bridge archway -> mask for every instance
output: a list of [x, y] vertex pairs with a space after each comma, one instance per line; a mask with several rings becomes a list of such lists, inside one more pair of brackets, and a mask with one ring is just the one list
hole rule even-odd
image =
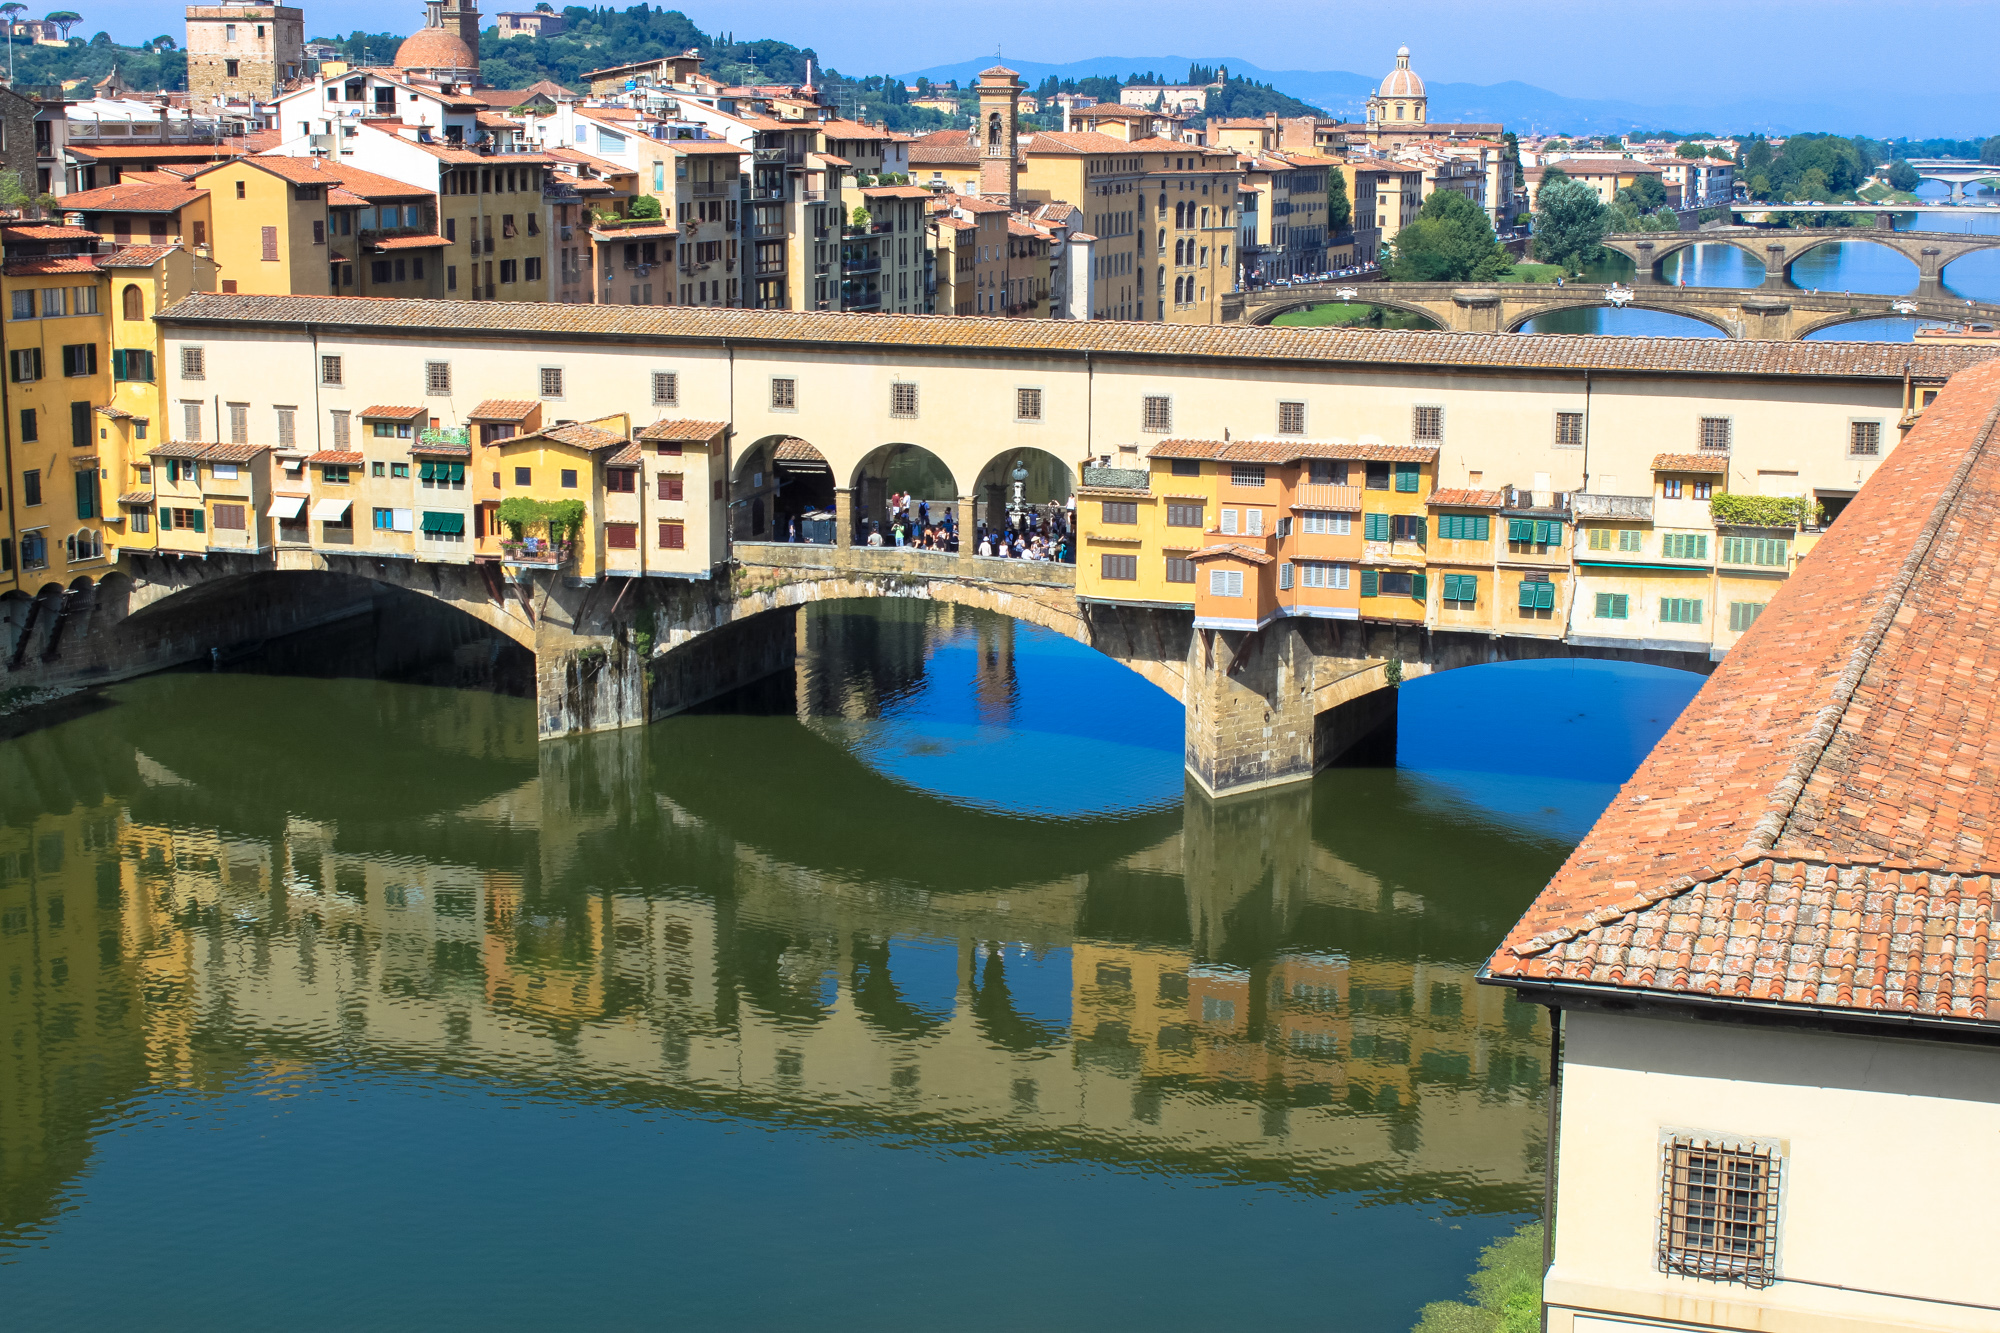
[[979, 530], [1003, 531], [1012, 524], [1014, 473], [1017, 463], [1025, 475], [1021, 479], [1023, 504], [1038, 514], [1045, 514], [1050, 504], [1062, 509], [1075, 493], [1075, 469], [1050, 451], [1035, 448], [1005, 450], [989, 461], [980, 472], [971, 493], [973, 500], [974, 546]]
[[797, 525], [798, 540], [831, 545], [833, 538], [832, 518], [835, 508], [835, 476], [829, 463], [814, 445], [796, 436], [770, 435], [757, 441], [741, 453], [732, 472], [731, 532], [736, 541], [788, 541]]
[[1649, 302], [1639, 297], [1620, 305], [1600, 297], [1550, 301], [1513, 317], [1506, 327], [1506, 332], [1519, 332], [1537, 317], [1567, 310], [1586, 309], [1617, 309], [1640, 310], [1682, 318], [1713, 328], [1726, 337], [1740, 337], [1742, 332], [1720, 318], [1692, 309], [1674, 307], [1661, 302]]
[[[1346, 304], [1390, 310], [1424, 319], [1436, 330], [1444, 330], [1449, 326], [1435, 309], [1419, 303], [1370, 296], [1367, 284], [1357, 288], [1357, 298], [1351, 302], [1329, 300], [1329, 294], [1323, 291], [1293, 300], [1280, 300], [1256, 309], [1247, 322], [1258, 325], [1269, 325], [1280, 315], [1327, 305]], [[1328, 325], [1324, 327], [1353, 327], [1349, 325]]]
[[932, 511], [955, 504], [962, 492], [950, 469], [938, 455], [923, 446], [906, 442], [895, 442], [878, 446], [862, 458], [851, 475], [854, 531], [850, 536], [855, 545], [865, 544], [870, 532], [881, 532], [884, 544], [891, 544], [889, 498], [892, 494], [909, 494], [914, 502], [926, 501]]

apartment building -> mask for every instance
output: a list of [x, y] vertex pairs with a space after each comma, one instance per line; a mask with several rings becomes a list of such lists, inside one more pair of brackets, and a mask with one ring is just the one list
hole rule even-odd
[[1422, 199], [1422, 172], [1374, 158], [1365, 157], [1337, 163], [1330, 169], [1341, 171], [1346, 178], [1351, 209], [1354, 263], [1366, 265], [1379, 262], [1402, 227], [1414, 221]]
[[1263, 282], [1346, 267], [1354, 262], [1355, 242], [1351, 227], [1335, 234], [1328, 222], [1329, 175], [1343, 164], [1312, 154], [1260, 151], [1239, 157], [1240, 170], [1238, 246], [1240, 272], [1247, 281]]
[[845, 308], [872, 309], [901, 314], [932, 314], [936, 287], [934, 264], [935, 239], [931, 223], [934, 197], [930, 189], [909, 185], [863, 187], [858, 193], [868, 216], [864, 228], [849, 228], [852, 234], [842, 239], [843, 283], [859, 286]]
[[185, 11], [185, 39], [183, 45], [187, 58], [187, 88], [196, 102], [215, 103], [235, 97], [265, 99], [305, 73], [303, 9], [277, 5], [246, 5], [188, 6]]

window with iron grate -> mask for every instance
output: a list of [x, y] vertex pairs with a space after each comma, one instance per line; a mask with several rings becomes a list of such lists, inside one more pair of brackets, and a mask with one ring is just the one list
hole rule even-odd
[[1662, 1144], [1662, 1190], [1658, 1252], [1660, 1271], [1720, 1281], [1740, 1281], [1754, 1287], [1764, 1287], [1776, 1279], [1781, 1157], [1774, 1146], [1745, 1141], [1711, 1139], [1705, 1136], [1675, 1135]]
[[1443, 408], [1439, 406], [1416, 406], [1413, 410], [1412, 436], [1416, 441], [1435, 442], [1442, 440], [1442, 424]]
[[891, 387], [891, 416], [901, 418], [915, 418], [918, 414], [918, 385], [911, 383], [893, 383]]
[[1704, 417], [1700, 419], [1699, 436], [1699, 449], [1704, 452], [1728, 452], [1732, 445], [1732, 419], [1723, 417]]

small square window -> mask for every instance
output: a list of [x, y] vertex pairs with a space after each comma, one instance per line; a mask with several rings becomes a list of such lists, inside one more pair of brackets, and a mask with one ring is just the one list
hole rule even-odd
[[1022, 388], [1017, 390], [1017, 419], [1025, 421], [1038, 421], [1042, 419], [1042, 390], [1038, 388]]
[[1704, 452], [1728, 452], [1732, 445], [1732, 422], [1730, 418], [1720, 417], [1705, 417], [1700, 419], [1699, 436], [1699, 449]]
[[656, 371], [652, 373], [652, 403], [657, 406], [671, 406], [678, 404], [678, 378], [675, 372]]
[[1568, 448], [1581, 448], [1584, 442], [1584, 413], [1560, 411], [1556, 414], [1556, 432], [1555, 443], [1557, 447]]
[[181, 371], [183, 379], [200, 380], [205, 378], [205, 348], [197, 346], [184, 346], [181, 350]]
[[918, 414], [918, 385], [910, 383], [893, 383], [891, 387], [891, 416], [901, 418], [915, 418]]
[[561, 398], [563, 394], [563, 371], [561, 367], [540, 367], [540, 396], [544, 398]]
[[560, 474], [560, 484], [563, 489], [575, 489], [578, 484], [578, 472], [574, 469], [561, 469]]
[[1231, 467], [1231, 483], [1233, 487], [1252, 488], [1260, 488], [1266, 485], [1266, 470], [1263, 466], [1238, 464]]
[[1439, 406], [1418, 406], [1413, 409], [1412, 437], [1416, 440], [1427, 442], [1437, 442], [1442, 440], [1442, 424], [1443, 408]]
[[1876, 421], [1855, 421], [1850, 423], [1850, 454], [1857, 457], [1879, 457], [1880, 447], [1881, 424]]
[[1151, 433], [1163, 433], [1172, 430], [1171, 399], [1165, 396], [1148, 396], [1143, 399], [1142, 429]]
[[772, 378], [771, 383], [771, 410], [786, 411], [796, 410], [796, 380], [791, 378]]
[[514, 472], [514, 484], [518, 486], [531, 486], [531, 467], [515, 467]]
[[1658, 1262], [1662, 1272], [1763, 1287], [1775, 1280], [1779, 1215], [1781, 1159], [1774, 1147], [1679, 1134], [1663, 1143], [1663, 1196], [1661, 1202]]
[[1305, 404], [1301, 402], [1281, 401], [1278, 406], [1278, 434], [1303, 434], [1305, 430]]
[[340, 386], [343, 382], [343, 358], [339, 355], [323, 355], [321, 358], [322, 384], [329, 386]]
[[429, 396], [448, 396], [451, 392], [451, 368], [448, 362], [432, 361], [426, 363], [426, 391]]

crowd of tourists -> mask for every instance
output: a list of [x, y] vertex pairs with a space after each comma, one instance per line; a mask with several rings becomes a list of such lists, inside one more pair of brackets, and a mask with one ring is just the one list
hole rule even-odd
[[[1074, 509], [1052, 502], [1012, 515], [1001, 514], [1001, 525], [979, 524], [971, 542], [971, 550], [980, 556], [1075, 563]], [[929, 502], [903, 491], [889, 496], [887, 520], [869, 520], [862, 541], [870, 547], [895, 547], [956, 553], [961, 549], [955, 504], [945, 501], [934, 512]]]

